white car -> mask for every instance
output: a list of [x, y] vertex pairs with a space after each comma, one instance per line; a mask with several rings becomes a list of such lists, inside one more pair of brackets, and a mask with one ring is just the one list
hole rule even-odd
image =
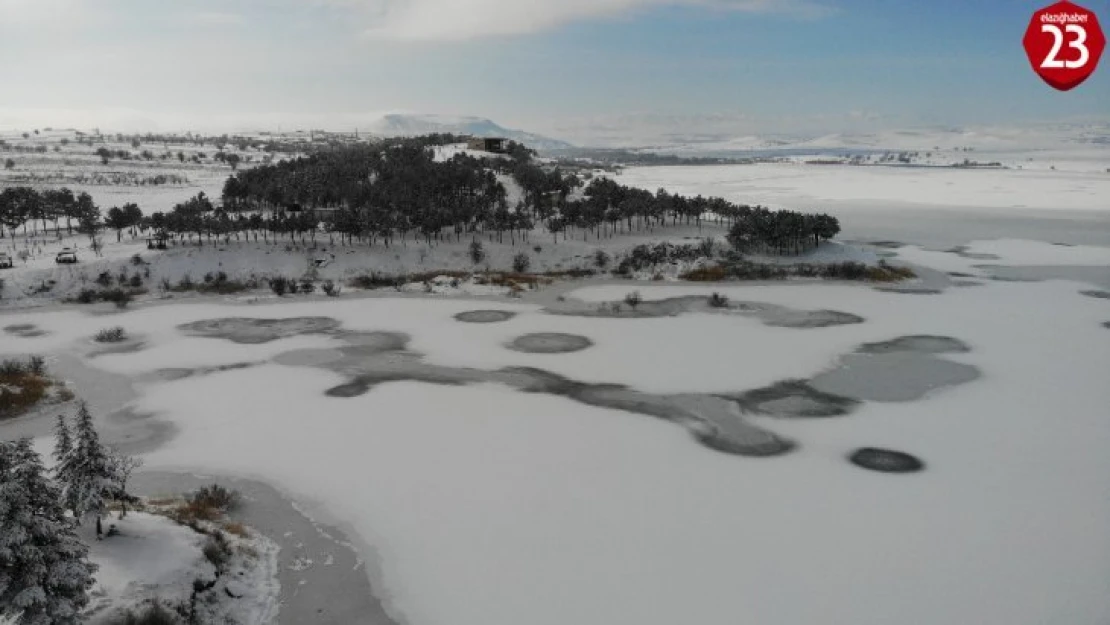
[[14, 265], [12, 256], [6, 253], [0, 253], [0, 268], [12, 268]]
[[73, 264], [78, 262], [76, 251], [69, 248], [63, 248], [56, 256], [55, 262], [59, 264]]

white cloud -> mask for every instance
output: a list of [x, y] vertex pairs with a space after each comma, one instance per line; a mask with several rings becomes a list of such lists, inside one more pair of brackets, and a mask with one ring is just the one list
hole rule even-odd
[[320, 3], [359, 10], [370, 23], [367, 34], [375, 38], [423, 41], [458, 41], [484, 37], [533, 33], [576, 21], [620, 16], [655, 7], [699, 7], [703, 9], [767, 14], [774, 13], [813, 17], [825, 14], [830, 10], [814, 0], [316, 0]]

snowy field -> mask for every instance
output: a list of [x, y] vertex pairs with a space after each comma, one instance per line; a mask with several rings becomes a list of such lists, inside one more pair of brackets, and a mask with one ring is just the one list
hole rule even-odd
[[821, 211], [837, 216], [842, 226], [841, 240], [894, 241], [944, 249], [979, 239], [1016, 238], [1056, 243], [1110, 246], [1110, 149], [1074, 150], [1058, 152], [1009, 152], [991, 157], [1022, 164], [1022, 169], [959, 169], [942, 167], [807, 165], [801, 157], [790, 162], [741, 165], [626, 168], [616, 179], [623, 184], [692, 195], [719, 196], [738, 202], [786, 209]]
[[[1096, 625], [1110, 620], [1110, 550], [1109, 447], [1105, 374], [1110, 368], [1110, 301], [1080, 293], [1093, 287], [1069, 281], [1013, 282], [968, 278], [976, 284], [931, 295], [909, 295], [847, 285], [635, 286], [649, 300], [719, 291], [732, 299], [804, 310], [829, 309], [861, 316], [863, 323], [819, 328], [769, 327], [746, 315], [695, 313], [651, 319], [604, 319], [548, 314], [538, 303], [380, 298], [247, 305], [215, 302], [144, 307], [122, 313], [63, 311], [3, 315], [2, 325], [33, 323], [48, 334], [30, 338], [0, 336], [5, 353], [77, 354], [88, 368], [131, 379], [138, 396], [128, 408], [173, 424], [174, 435], [145, 456], [147, 468], [249, 476], [276, 484], [322, 520], [343, 527], [375, 562], [372, 583], [396, 620], [414, 624], [713, 623], [939, 623], [1028, 624], [1052, 622]], [[324, 394], [347, 378], [325, 367], [283, 364], [283, 354], [326, 353], [367, 332], [407, 333], [409, 351], [431, 364], [471, 372], [523, 365], [594, 383], [624, 384], [643, 392], [706, 395], [747, 391], [787, 378], [812, 378], [861, 345], [911, 335], [952, 336], [970, 349], [943, 358], [978, 368], [980, 379], [934, 390], [916, 401], [866, 401], [850, 415], [822, 419], [735, 415], [797, 443], [791, 452], [765, 459], [719, 453], [700, 445], [677, 423], [492, 383], [441, 385], [399, 378], [351, 398]], [[980, 277], [983, 254], [1000, 264], [1110, 265], [1105, 248], [1061, 247], [1020, 240], [975, 242], [960, 254], [910, 247], [895, 251], [916, 262]], [[346, 333], [295, 334], [253, 345], [183, 332], [180, 324], [229, 317], [277, 319], [309, 316], [334, 318]], [[874, 473], [848, 463], [847, 454], [867, 446], [906, 451], [926, 462], [924, 472], [907, 475]], [[524, 354], [505, 348], [509, 340], [535, 331], [585, 335], [594, 346], [567, 354]], [[137, 352], [90, 356], [92, 333], [119, 324], [142, 343]], [[601, 284], [570, 291], [568, 299], [593, 303], [622, 299], [632, 285]], [[487, 307], [518, 313], [503, 323], [462, 324], [453, 315]], [[108, 439], [126, 437], [128, 425], [107, 421]], [[190, 377], [156, 375], [166, 368], [198, 371]]]
[[720, 196], [732, 200], [778, 207], [795, 208], [829, 202], [857, 202], [863, 205], [884, 204], [891, 210], [918, 205], [941, 207], [976, 207], [988, 209], [1032, 209], [1110, 212], [1110, 161], [1109, 157], [1097, 171], [1066, 171], [1010, 169], [986, 170], [944, 168], [819, 165], [788, 163], [686, 167], [647, 167], [629, 168], [617, 179], [623, 184], [651, 189], [663, 187], [670, 191], [690, 195]]

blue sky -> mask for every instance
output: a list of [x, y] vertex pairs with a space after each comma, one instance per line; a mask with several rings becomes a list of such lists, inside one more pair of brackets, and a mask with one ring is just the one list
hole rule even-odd
[[[1110, 115], [1110, 69], [1103, 67], [1085, 84], [1069, 94], [1052, 91], [1032, 73], [1020, 46], [1029, 15], [1045, 1], [715, 0], [93, 0], [0, 0], [0, 124], [38, 116], [67, 118], [40, 123], [206, 127], [264, 125], [348, 127], [387, 110], [487, 116], [503, 124], [584, 140], [593, 132], [677, 128], [693, 133], [812, 133], [868, 126], [1011, 124]], [[1110, 25], [1110, 1], [1084, 2]]]

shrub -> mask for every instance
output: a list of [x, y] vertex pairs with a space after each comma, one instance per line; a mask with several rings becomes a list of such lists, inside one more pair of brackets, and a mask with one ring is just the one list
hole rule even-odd
[[191, 274], [186, 273], [179, 282], [178, 286], [178, 290], [186, 291], [195, 289], [195, 285], [190, 275]]
[[599, 269], [604, 269], [610, 264], [610, 256], [602, 248], [595, 251], [593, 258], [595, 266]]
[[221, 512], [226, 512], [231, 511], [237, 508], [239, 504], [239, 496], [238, 492], [216, 484], [206, 486], [202, 487], [190, 495], [189, 502], [202, 508], [219, 510]]
[[307, 294], [311, 294], [315, 291], [316, 287], [311, 281], [306, 279], [301, 281], [300, 289], [301, 293]]
[[405, 283], [404, 277], [397, 277], [373, 272], [367, 275], [358, 276], [352, 279], [350, 284], [355, 287], [365, 289], [373, 289], [391, 287], [396, 287]]
[[110, 286], [112, 282], [112, 278], [109, 272], [105, 271], [99, 274], [95, 281], [99, 285], [105, 287]]
[[705, 257], [712, 258], [715, 252], [715, 244], [713, 238], [707, 237], [700, 241], [697, 247], [700, 254]]
[[639, 291], [632, 291], [625, 296], [624, 301], [627, 305], [628, 304], [634, 311], [641, 302], [642, 304], [642, 297]]
[[290, 285], [290, 281], [283, 277], [279, 276], [280, 277], [270, 278], [269, 284], [272, 291], [279, 297], [285, 294]]
[[85, 304], [92, 304], [98, 300], [98, 295], [96, 291], [92, 289], [82, 289], [75, 299], [78, 303]]
[[526, 253], [522, 252], [514, 256], [512, 263], [513, 271], [517, 273], [524, 273], [528, 271], [531, 265], [530, 257]]
[[840, 263], [835, 263], [827, 265], [823, 277], [836, 279], [855, 280], [860, 280], [868, 277], [868, 267], [862, 263], [848, 261]]
[[219, 571], [223, 571], [233, 555], [230, 546], [226, 537], [221, 531], [217, 531], [209, 535], [202, 550], [203, 555]]
[[0, 376], [12, 376], [25, 374], [28, 370], [28, 367], [21, 361], [14, 359], [6, 359], [0, 363]]
[[248, 537], [249, 533], [245, 526], [241, 523], [237, 522], [228, 522], [223, 524], [223, 530], [238, 537]]
[[709, 282], [714, 281], [722, 281], [726, 279], [727, 273], [724, 267], [718, 266], [712, 266], [695, 269], [682, 274], [680, 278], [684, 280]]
[[475, 239], [469, 244], [468, 255], [469, 257], [474, 264], [478, 264], [484, 260], [486, 256], [483, 244], [479, 240]]
[[106, 301], [114, 303], [118, 309], [124, 309], [133, 299], [130, 293], [121, 289], [117, 288], [104, 291], [99, 294], [100, 298]]
[[42, 356], [34, 355], [29, 357], [27, 365], [27, 370], [31, 373], [37, 376], [44, 376], [46, 369], [45, 364], [45, 360]]
[[144, 264], [142, 257], [138, 254], [134, 254], [130, 260], [131, 264], [135, 266], [140, 266]]
[[196, 286], [196, 291], [202, 293], [231, 294], [249, 290], [257, 286], [253, 281], [243, 282], [230, 280], [225, 272], [221, 271], [215, 274], [210, 280]]
[[137, 612], [129, 610], [118, 618], [108, 622], [108, 625], [178, 625], [184, 622], [173, 611], [166, 607], [158, 600], [153, 600], [149, 605]]
[[139, 274], [135, 274], [129, 279], [128, 285], [133, 288], [140, 288], [143, 284]]
[[728, 300], [727, 296], [722, 295], [714, 291], [709, 298], [708, 302], [711, 307], [716, 308], [728, 308]]
[[103, 343], [114, 343], [124, 341], [127, 337], [125, 328], [118, 326], [110, 328], [102, 329], [95, 335], [94, 340]]
[[322, 284], [322, 289], [327, 296], [331, 297], [335, 297], [339, 295], [341, 291], [341, 287], [337, 286], [332, 280], [327, 280]]
[[46, 370], [41, 358], [33, 357], [30, 361], [6, 360], [0, 362], [0, 419], [18, 415], [35, 405], [45, 396], [47, 389], [52, 383], [42, 375]]

